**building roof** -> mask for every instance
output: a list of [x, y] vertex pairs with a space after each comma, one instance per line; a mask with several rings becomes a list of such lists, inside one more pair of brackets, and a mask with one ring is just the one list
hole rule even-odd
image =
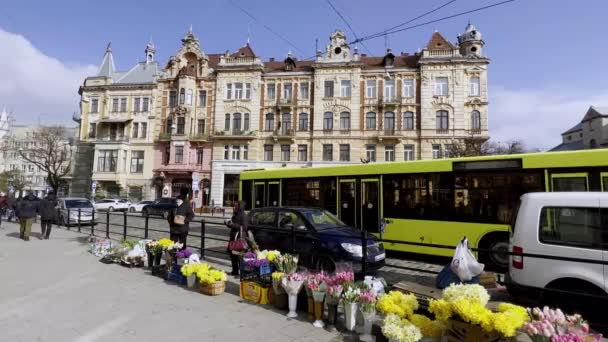
[[599, 117], [608, 117], [608, 108], [606, 107], [598, 107], [590, 106], [590, 107], [587, 112], [583, 118], [581, 122], [585, 122], [593, 119]]
[[248, 41], [246, 44], [246, 45], [240, 48], [239, 49], [239, 50], [231, 55], [231, 57], [244, 57], [255, 58], [256, 56], [251, 47]]
[[426, 47], [428, 49], [436, 49], [434, 50], [441, 49], [452, 49], [455, 47], [438, 32], [434, 32], [431, 38]]
[[578, 123], [578, 124], [574, 126], [566, 131], [562, 133], [562, 135], [569, 134], [574, 132], [581, 131], [582, 129], [582, 123]]
[[107, 46], [103, 59], [98, 71], [97, 76], [113, 77], [115, 72], [116, 72], [112, 52], [111, 45], [111, 41]]
[[[412, 68], [416, 68], [418, 63], [419, 57], [418, 55], [401, 55], [399, 56], [395, 56], [393, 64], [393, 67], [397, 68], [402, 67]], [[363, 69], [379, 69], [384, 68], [384, 56], [380, 57], [374, 57], [362, 56], [360, 61], [364, 64]]]
[[561, 151], [567, 151], [580, 150], [585, 149], [584, 144], [582, 140], [578, 140], [580, 141], [576, 141], [567, 143], [562, 143], [559, 145], [549, 150], [550, 152]]
[[119, 77], [116, 77], [114, 83], [131, 84], [153, 83], [157, 74], [158, 74], [159, 67], [157, 62], [153, 62], [149, 63], [145, 62], [140, 62], [130, 70]]
[[[284, 61], [269, 61], [264, 63], [264, 72], [286, 72], [285, 66], [286, 66]], [[295, 60], [295, 68], [294, 68], [288, 72], [310, 72], [314, 69], [312, 67], [313, 61], [301, 61]]]

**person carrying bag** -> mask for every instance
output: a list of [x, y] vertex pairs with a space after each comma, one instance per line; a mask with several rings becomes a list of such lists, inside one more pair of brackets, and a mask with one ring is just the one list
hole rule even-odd
[[229, 242], [227, 248], [227, 250], [230, 255], [232, 266], [232, 270], [231, 275], [235, 276], [239, 276], [239, 259], [242, 252], [246, 251], [248, 246], [245, 235], [247, 231], [248, 219], [247, 215], [244, 211], [245, 205], [245, 201], [240, 201], [235, 204], [233, 215], [230, 221], [225, 224], [231, 229]]
[[195, 216], [194, 213], [187, 200], [187, 189], [181, 189], [183, 190], [177, 200], [177, 208], [169, 212], [167, 219], [170, 226], [170, 238], [172, 241], [182, 243], [183, 245], [182, 249], [186, 248], [187, 237], [189, 230], [189, 224]]

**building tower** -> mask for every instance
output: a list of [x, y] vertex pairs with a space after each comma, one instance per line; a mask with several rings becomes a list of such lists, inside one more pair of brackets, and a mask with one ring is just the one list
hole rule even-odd
[[146, 64], [149, 64], [154, 62], [155, 48], [155, 47], [151, 39], [147, 46], [145, 50], [146, 56]]
[[2, 112], [0, 114], [0, 139], [2, 139], [8, 135], [11, 128], [11, 120], [12, 122], [11, 116], [6, 110], [6, 108], [3, 108]]
[[461, 55], [467, 57], [483, 57], [483, 52], [482, 50], [485, 43], [482, 39], [481, 33], [477, 30], [475, 26], [469, 22], [465, 29], [465, 32], [458, 35], [458, 41]]

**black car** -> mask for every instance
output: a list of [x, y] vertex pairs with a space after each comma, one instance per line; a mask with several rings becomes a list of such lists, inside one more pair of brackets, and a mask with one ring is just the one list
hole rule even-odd
[[170, 211], [177, 208], [177, 200], [174, 198], [162, 198], [155, 201], [151, 204], [145, 205], [142, 210], [142, 216], [161, 216], [165, 219]]
[[[255, 240], [261, 249], [277, 250], [288, 253], [292, 253], [292, 244], [295, 243], [295, 253], [299, 255], [300, 264], [307, 267], [330, 272], [335, 271], [336, 263], [345, 261], [352, 263], [355, 273], [361, 273], [363, 256], [361, 231], [348, 226], [328, 211], [316, 208], [273, 207], [271, 208], [257, 208], [250, 211], [249, 216], [249, 228], [253, 232]], [[383, 244], [372, 235], [366, 232], [368, 271], [376, 271], [385, 265], [385, 252]], [[292, 240], [292, 228], [295, 232], [295, 241]]]

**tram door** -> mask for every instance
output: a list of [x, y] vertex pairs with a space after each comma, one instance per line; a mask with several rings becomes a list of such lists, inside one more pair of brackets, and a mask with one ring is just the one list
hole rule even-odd
[[258, 208], [266, 206], [265, 205], [265, 184], [262, 182], [258, 183], [254, 183], [254, 202], [252, 207], [254, 208]]
[[340, 219], [348, 225], [352, 227], [356, 227], [356, 188], [354, 179], [350, 179], [348, 180], [340, 180], [339, 185], [339, 206], [338, 210]]
[[268, 185], [268, 202], [265, 206], [272, 207], [276, 207], [280, 206], [280, 182], [269, 182]]
[[375, 178], [376, 179], [361, 179], [361, 202], [360, 206], [361, 210], [361, 223], [362, 229], [366, 230], [369, 232], [379, 232], [380, 208], [379, 183], [379, 179]]

